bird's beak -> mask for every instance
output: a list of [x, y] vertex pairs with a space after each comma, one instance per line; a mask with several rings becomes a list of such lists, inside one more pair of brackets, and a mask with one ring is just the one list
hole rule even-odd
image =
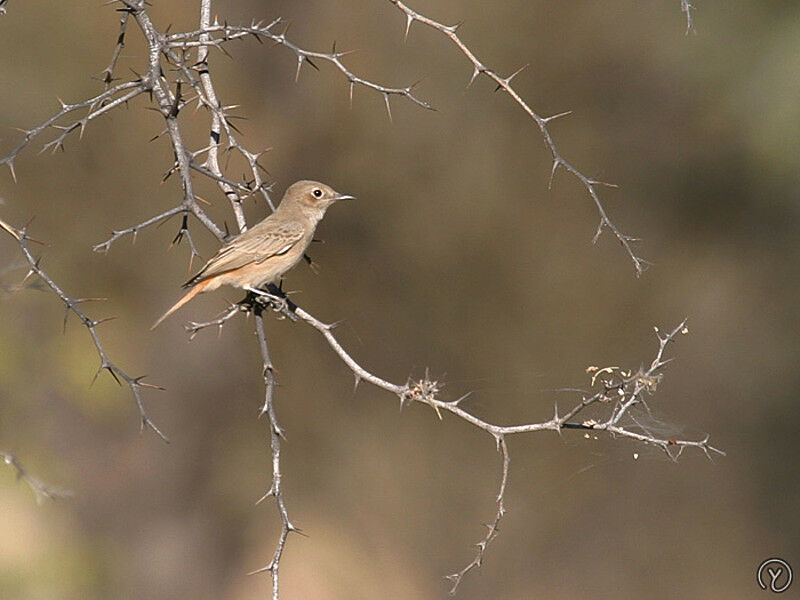
[[335, 201], [346, 200], [355, 200], [356, 198], [355, 196], [343, 194], [339, 194], [333, 198]]

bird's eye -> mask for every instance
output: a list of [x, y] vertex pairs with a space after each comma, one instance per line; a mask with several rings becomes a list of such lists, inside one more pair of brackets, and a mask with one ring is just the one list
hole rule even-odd
[[315, 198], [319, 198], [322, 196], [322, 192], [321, 190], [317, 188], [312, 191], [313, 196], [317, 197]]

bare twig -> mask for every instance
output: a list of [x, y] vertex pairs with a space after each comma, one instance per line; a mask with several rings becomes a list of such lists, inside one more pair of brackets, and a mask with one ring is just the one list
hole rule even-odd
[[481, 567], [486, 549], [499, 533], [499, 525], [505, 513], [504, 500], [510, 463], [510, 457], [504, 435], [496, 437], [497, 447], [502, 456], [502, 470], [499, 491], [496, 497], [496, 504], [497, 508], [494, 519], [491, 523], [486, 523], [487, 533], [480, 541], [475, 544], [476, 551], [472, 561], [458, 571], [447, 575], [446, 578], [451, 582], [450, 595], [455, 595], [464, 576], [470, 571]]
[[[5, 157], [0, 158], [0, 165], [6, 164], [12, 173], [12, 177], [16, 180], [14, 162], [20, 152], [42, 133], [52, 128], [62, 131], [55, 139], [45, 144], [42, 150], [56, 150], [63, 149], [63, 143], [68, 134], [76, 130], [82, 133], [89, 122], [136, 97], [145, 91], [141, 81], [130, 81], [114, 86], [91, 98], [72, 104], [65, 103], [59, 99], [62, 109], [37, 126], [29, 130], [22, 130], [25, 138]], [[87, 113], [82, 118], [71, 121], [64, 125], [58, 123], [64, 116], [82, 109], [87, 109]]]
[[371, 81], [355, 74], [341, 60], [352, 51], [336, 51], [335, 44], [331, 52], [320, 52], [303, 49], [288, 39], [285, 31], [277, 34], [271, 30], [281, 23], [281, 19], [277, 19], [265, 26], [259, 23], [254, 23], [249, 26], [238, 26], [215, 23], [210, 25], [206, 25], [195, 31], [179, 33], [168, 36], [168, 42], [172, 48], [215, 47], [220, 48], [227, 42], [252, 36], [258, 39], [262, 38], [271, 40], [276, 45], [282, 45], [294, 53], [297, 63], [297, 76], [305, 63], [316, 69], [315, 60], [330, 63], [344, 75], [348, 82], [351, 95], [353, 87], [360, 86], [372, 90], [387, 99], [391, 96], [403, 97], [425, 109], [432, 110], [432, 105], [413, 94], [415, 84], [404, 87], [389, 87]]
[[[209, 33], [202, 33], [199, 40], [204, 44], [197, 49], [197, 62], [196, 66], [205, 96], [200, 96], [201, 102], [211, 111], [211, 123], [209, 137], [208, 155], [204, 167], [208, 168], [216, 179], [220, 188], [229, 200], [240, 232], [247, 228], [245, 216], [241, 204], [242, 199], [234, 186], [226, 181], [219, 165], [218, 154], [221, 136], [221, 128], [224, 124], [229, 143], [229, 148], [235, 148], [248, 160], [255, 179], [257, 188], [261, 188], [260, 173], [257, 165], [258, 157], [254, 156], [240, 145], [233, 134], [225, 112], [218, 99], [210, 75], [208, 61], [209, 48], [206, 44], [210, 38]], [[211, 14], [211, 0], [201, 0], [200, 21], [200, 29], [206, 29], [210, 26]], [[274, 207], [268, 195], [267, 200], [274, 211]]]
[[67, 295], [40, 266], [40, 260], [31, 253], [28, 243], [31, 239], [28, 235], [25, 228], [17, 229], [0, 219], [0, 227], [15, 239], [29, 265], [29, 270], [26, 278], [35, 275], [39, 277], [46, 285], [62, 302], [66, 306], [65, 321], [70, 312], [76, 315], [88, 331], [100, 360], [100, 365], [94, 376], [95, 380], [102, 371], [107, 371], [119, 384], [123, 380], [131, 391], [133, 395], [140, 413], [141, 429], [150, 428], [165, 441], [170, 441], [151, 420], [145, 410], [141, 395], [142, 389], [164, 389], [158, 386], [144, 382], [144, 376], [134, 377], [129, 375], [118, 366], [108, 356], [96, 328], [106, 320], [96, 320], [89, 317], [80, 309], [80, 304], [92, 300], [87, 298], [73, 298]]
[[124, 46], [125, 37], [129, 16], [129, 12], [123, 11], [120, 17], [120, 27], [117, 39], [113, 53], [109, 63], [102, 73], [102, 79], [106, 88], [109, 89], [111, 84], [116, 66]]
[[24, 481], [30, 488], [34, 492], [37, 503], [41, 504], [46, 500], [56, 500], [72, 497], [72, 491], [49, 485], [44, 482], [30, 473], [13, 453], [4, 451], [0, 451], [0, 459], [7, 465], [14, 469], [16, 473], [17, 479]]
[[225, 324], [238, 313], [247, 309], [241, 305], [231, 305], [218, 317], [208, 321], [202, 322], [191, 322], [185, 327], [190, 336], [190, 340], [194, 339], [198, 332], [209, 327], [217, 327], [219, 332], [221, 332]]
[[[544, 430], [559, 431], [564, 428], [602, 430], [657, 446], [673, 458], [672, 447], [696, 447], [720, 454], [725, 454], [705, 442], [665, 439], [641, 434], [619, 424], [625, 412], [633, 406], [643, 402], [642, 393], [654, 391], [660, 372], [669, 361], [663, 359], [664, 349], [680, 334], [688, 331], [684, 322], [663, 337], [659, 332], [659, 351], [647, 370], [623, 377], [618, 382], [607, 382], [602, 391], [589, 398], [585, 398], [564, 416], [558, 416], [558, 412], [549, 420], [531, 424], [503, 426], [487, 422], [460, 407], [466, 395], [454, 401], [439, 400], [437, 383], [427, 378], [415, 381], [411, 380], [402, 385], [387, 381], [370, 372], [356, 362], [337, 340], [333, 333], [334, 325], [325, 323], [298, 307], [293, 311], [297, 317], [319, 331], [334, 351], [353, 372], [357, 378], [396, 395], [403, 404], [414, 401], [421, 402], [442, 411], [447, 411], [496, 437]], [[595, 403], [609, 400], [613, 393], [624, 399], [605, 422], [590, 424], [570, 421], [588, 406]]]
[[262, 315], [258, 307], [256, 311], [256, 332], [263, 361], [263, 375], [265, 387], [265, 400], [260, 412], [262, 416], [266, 414], [269, 421], [270, 431], [270, 446], [272, 458], [272, 481], [269, 489], [259, 501], [260, 502], [270, 497], [274, 497], [281, 522], [281, 530], [272, 559], [267, 565], [251, 573], [252, 574], [267, 572], [271, 574], [273, 600], [279, 600], [279, 572], [281, 560], [289, 534], [299, 530], [291, 523], [286, 506], [282, 486], [282, 478], [280, 458], [283, 433], [277, 419], [274, 403], [275, 375], [268, 348]]
[[562, 168], [574, 176], [584, 187], [594, 203], [599, 214], [600, 220], [594, 239], [596, 241], [605, 228], [611, 231], [623, 247], [633, 262], [638, 277], [644, 271], [648, 263], [636, 254], [633, 245], [638, 239], [621, 232], [609, 217], [599, 197], [598, 188], [602, 186], [615, 187], [586, 175], [563, 157], [556, 145], [549, 129], [549, 123], [556, 119], [571, 114], [567, 112], [544, 117], [535, 112], [511, 85], [512, 80], [523, 70], [525, 66], [504, 77], [484, 64], [462, 40], [457, 33], [461, 23], [449, 26], [434, 20], [413, 10], [400, 0], [388, 0], [404, 14], [406, 19], [406, 37], [412, 24], [418, 22], [438, 31], [449, 39], [471, 63], [473, 71], [468, 83], [468, 87], [481, 75], [486, 76], [497, 85], [497, 90], [504, 90], [535, 122], [552, 157], [551, 182], [557, 170]]
[[186, 214], [187, 210], [185, 206], [179, 205], [135, 225], [121, 230], [114, 230], [110, 238], [103, 242], [92, 247], [95, 252], [106, 253], [110, 250], [111, 245], [120, 238], [130, 234], [135, 242], [139, 232], [149, 226], [160, 223], [177, 214]]

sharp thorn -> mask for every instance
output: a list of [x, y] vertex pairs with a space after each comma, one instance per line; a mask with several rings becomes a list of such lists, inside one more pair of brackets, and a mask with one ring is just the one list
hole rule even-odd
[[407, 42], [408, 36], [409, 36], [410, 28], [414, 20], [414, 18], [411, 14], [407, 14], [406, 17], [406, 23], [404, 35], [404, 43]]
[[387, 110], [388, 118], [391, 124], [393, 122], [392, 114], [391, 110], [389, 98], [389, 94], [388, 93], [384, 93], [385, 105]]
[[298, 55], [297, 65], [296, 69], [295, 82], [296, 84], [299, 80], [299, 77], [304, 58], [303, 57], [302, 55]]

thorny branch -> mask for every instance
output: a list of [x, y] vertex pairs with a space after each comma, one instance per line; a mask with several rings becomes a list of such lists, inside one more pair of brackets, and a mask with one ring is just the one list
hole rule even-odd
[[11, 467], [16, 473], [17, 479], [25, 482], [31, 489], [34, 493], [37, 503], [41, 504], [46, 500], [54, 500], [72, 497], [72, 492], [68, 490], [52, 486], [47, 484], [30, 473], [13, 453], [5, 451], [0, 451], [0, 460]]
[[335, 43], [330, 53], [306, 50], [287, 39], [286, 30], [281, 33], [276, 33], [271, 30], [281, 23], [281, 19], [276, 19], [268, 25], [254, 22], [249, 26], [235, 26], [216, 22], [212, 25], [206, 25], [195, 31], [175, 34], [168, 36], [168, 42], [171, 47], [183, 49], [198, 47], [206, 48], [211, 47], [222, 48], [222, 43], [251, 36], [259, 40], [262, 38], [272, 40], [275, 45], [281, 45], [292, 51], [296, 57], [296, 79], [298, 78], [303, 65], [307, 64], [316, 69], [318, 68], [312, 59], [331, 63], [347, 78], [351, 103], [354, 87], [358, 85], [374, 91], [382, 95], [385, 101], [390, 119], [389, 96], [404, 97], [422, 108], [432, 110], [432, 105], [416, 96], [413, 92], [415, 84], [400, 88], [389, 87], [372, 82], [355, 74], [344, 65], [342, 59], [353, 51], [336, 51]]
[[[28, 146], [32, 140], [49, 129], [55, 129], [62, 132], [54, 139], [43, 146], [42, 151], [50, 150], [54, 151], [64, 149], [64, 140], [72, 131], [79, 130], [81, 136], [89, 122], [136, 97], [145, 91], [141, 81], [131, 81], [114, 86], [91, 98], [74, 104], [67, 104], [60, 100], [61, 108], [58, 112], [37, 126], [29, 130], [21, 130], [25, 136], [7, 156], [0, 158], [0, 165], [6, 164], [16, 182], [16, 176], [14, 162], [20, 152]], [[86, 115], [81, 118], [64, 125], [57, 123], [68, 114], [83, 109], [88, 109]]]
[[[560, 433], [566, 429], [606, 432], [615, 438], [622, 437], [659, 448], [675, 462], [687, 448], [700, 448], [709, 459], [714, 454], [725, 455], [723, 451], [709, 444], [709, 435], [699, 440], [686, 440], [660, 437], [650, 431], [636, 419], [630, 416], [634, 408], [640, 406], [649, 412], [646, 397], [654, 394], [663, 376], [662, 369], [672, 360], [665, 357], [666, 347], [679, 336], [688, 333], [685, 320], [664, 335], [656, 328], [659, 346], [655, 356], [648, 367], [633, 371], [626, 371], [613, 367], [586, 369], [592, 376], [592, 387], [600, 386], [600, 390], [592, 394], [585, 392], [580, 401], [561, 415], [556, 404], [552, 418], [540, 422], [516, 425], [498, 425], [482, 419], [460, 405], [471, 395], [466, 394], [454, 400], [440, 399], [440, 382], [427, 377], [417, 380], [411, 378], [404, 384], [390, 382], [367, 370], [352, 357], [333, 334], [335, 325], [323, 322], [271, 289], [271, 293], [255, 298], [249, 298], [250, 305], [260, 316], [260, 311], [268, 307], [283, 316], [302, 321], [318, 331], [332, 349], [354, 374], [357, 386], [363, 380], [398, 397], [401, 406], [416, 402], [428, 405], [441, 417], [441, 412], [448, 412], [491, 435], [502, 457], [501, 481], [496, 499], [497, 508], [493, 521], [487, 525], [487, 533], [476, 545], [477, 550], [471, 562], [461, 569], [447, 576], [452, 583], [451, 594], [455, 593], [464, 576], [470, 571], [481, 566], [486, 548], [497, 535], [500, 522], [505, 513], [504, 503], [509, 471], [510, 457], [507, 445], [507, 435], [542, 431], [554, 431]], [[221, 327], [230, 319], [247, 308], [246, 302], [229, 308], [223, 316], [207, 323], [193, 323], [188, 329], [194, 336], [202, 328], [214, 326]], [[579, 421], [575, 419], [589, 407], [594, 405], [611, 407], [604, 419], [590, 418]], [[264, 570], [272, 570], [274, 582], [277, 576], [277, 567], [286, 537], [291, 530], [286, 519], [276, 558]], [[272, 372], [271, 363], [265, 360], [265, 375]]]
[[[494, 521], [489, 525], [487, 535], [478, 542], [476, 555], [466, 567], [448, 576], [452, 583], [451, 594], [455, 593], [464, 575], [471, 570], [481, 565], [485, 549], [497, 534], [499, 523], [504, 514], [504, 500], [510, 460], [505, 437], [513, 434], [547, 430], [559, 432], [563, 429], [577, 429], [609, 432], [613, 436], [625, 437], [660, 448], [671, 460], [677, 460], [686, 448], [700, 448], [710, 459], [711, 453], [725, 454], [720, 450], [710, 445], [708, 436], [701, 440], [681, 440], [660, 438], [633, 422], [634, 426], [623, 424], [623, 417], [634, 407], [641, 404], [646, 407], [645, 394], [652, 394], [661, 378], [661, 370], [669, 361], [663, 357], [665, 348], [678, 334], [687, 332], [685, 321], [665, 336], [658, 333], [659, 349], [649, 368], [635, 373], [622, 373], [603, 382], [603, 390], [584, 398], [563, 416], [559, 416], [557, 405], [553, 417], [546, 421], [521, 425], [501, 426], [483, 420], [459, 406], [469, 393], [451, 402], [438, 398], [439, 383], [430, 379], [410, 380], [402, 385], [389, 382], [366, 370], [352, 358], [333, 335], [333, 326], [322, 322], [299, 308], [294, 312], [299, 318], [319, 331], [331, 347], [354, 373], [357, 382], [364, 380], [397, 396], [402, 405], [414, 401], [430, 405], [438, 413], [446, 411], [489, 433], [494, 439], [503, 457], [501, 482], [497, 500], [497, 510]], [[577, 422], [572, 420], [587, 407], [599, 403], [612, 403], [613, 408], [606, 420], [598, 421], [593, 419]]]
[[[199, 101], [207, 107], [211, 114], [211, 123], [207, 158], [202, 167], [208, 169], [217, 182], [221, 190], [230, 202], [236, 218], [237, 225], [240, 231], [244, 231], [247, 226], [245, 217], [241, 205], [242, 197], [238, 194], [235, 186], [226, 181], [219, 165], [219, 148], [221, 137], [221, 127], [224, 125], [230, 148], [236, 148], [248, 162], [251, 168], [257, 189], [263, 189], [258, 166], [259, 155], [254, 155], [240, 145], [231, 131], [232, 127], [225, 113], [225, 108], [221, 106], [211, 79], [208, 62], [209, 46], [203, 45], [198, 48], [196, 69], [198, 70], [204, 94], [199, 96]], [[201, 8], [200, 21], [201, 28], [208, 28], [211, 16], [211, 0], [201, 0]], [[274, 211], [274, 205], [264, 189], [266, 201]], [[200, 37], [201, 42], [208, 42], [208, 34], [204, 33]]]
[[270, 488], [259, 501], [259, 503], [270, 497], [274, 497], [281, 522], [281, 530], [272, 559], [267, 565], [251, 573], [252, 574], [267, 572], [271, 573], [272, 591], [273, 600], [277, 600], [279, 596], [279, 573], [280, 563], [289, 533], [299, 531], [290, 521], [283, 493], [280, 459], [283, 431], [278, 423], [274, 403], [275, 375], [267, 344], [265, 331], [261, 309], [256, 309], [256, 332], [263, 361], [263, 374], [265, 385], [265, 400], [260, 412], [267, 415], [270, 427], [270, 446], [272, 458], [272, 482]]
[[75, 298], [68, 296], [40, 266], [40, 259], [34, 256], [29, 247], [29, 242], [33, 240], [28, 235], [25, 227], [18, 229], [0, 219], [0, 228], [15, 239], [29, 265], [29, 269], [26, 279], [32, 276], [38, 276], [55, 295], [61, 300], [65, 307], [64, 326], [70, 313], [76, 315], [88, 331], [100, 360], [100, 364], [95, 374], [94, 379], [103, 371], [107, 371], [121, 386], [123, 380], [131, 391], [133, 395], [140, 413], [141, 429], [150, 428], [165, 441], [169, 441], [166, 437], [148, 416], [145, 410], [141, 395], [142, 389], [154, 389], [163, 390], [163, 388], [143, 381], [144, 376], [134, 377], [129, 375], [113, 362], [108, 356], [98, 332], [97, 327], [108, 319], [96, 320], [91, 318], [80, 308], [80, 304], [97, 299], [89, 298]]
[[221, 334], [223, 326], [239, 312], [245, 310], [245, 307], [238, 305], [231, 305], [219, 316], [211, 320], [203, 322], [190, 322], [184, 327], [191, 338], [188, 339], [193, 340], [197, 333], [203, 329], [214, 326], [216, 326]]
[[550, 187], [557, 170], [561, 168], [573, 175], [584, 187], [594, 203], [599, 214], [600, 221], [593, 240], [595, 243], [605, 228], [611, 231], [623, 247], [633, 262], [638, 277], [649, 264], [635, 253], [633, 245], [638, 239], [621, 232], [609, 217], [601, 201], [598, 190], [600, 186], [617, 187], [586, 175], [563, 157], [556, 145], [549, 129], [549, 123], [561, 117], [569, 115], [571, 111], [544, 117], [535, 112], [511, 85], [512, 80], [529, 65], [525, 65], [509, 75], [504, 77], [484, 64], [462, 40], [458, 34], [462, 22], [449, 26], [416, 12], [400, 0], [388, 0], [404, 14], [406, 19], [405, 34], [407, 39], [412, 23], [418, 22], [439, 32], [448, 38], [472, 64], [473, 71], [467, 85], [468, 88], [480, 75], [487, 77], [497, 85], [496, 91], [503, 90], [511, 97], [536, 124], [552, 157]]
[[129, 235], [133, 235], [134, 242], [139, 232], [149, 226], [162, 222], [172, 216], [182, 213], [186, 214], [186, 208], [182, 206], [178, 206], [172, 208], [133, 226], [124, 229], [112, 231], [112, 236], [105, 241], [93, 246], [93, 251], [98, 252], [107, 253], [110, 249], [111, 245], [120, 238]]
[[123, 11], [120, 18], [120, 28], [116, 44], [111, 58], [109, 64], [102, 73], [102, 79], [106, 88], [108, 90], [114, 78], [114, 72], [124, 46], [124, 42], [130, 13]]

